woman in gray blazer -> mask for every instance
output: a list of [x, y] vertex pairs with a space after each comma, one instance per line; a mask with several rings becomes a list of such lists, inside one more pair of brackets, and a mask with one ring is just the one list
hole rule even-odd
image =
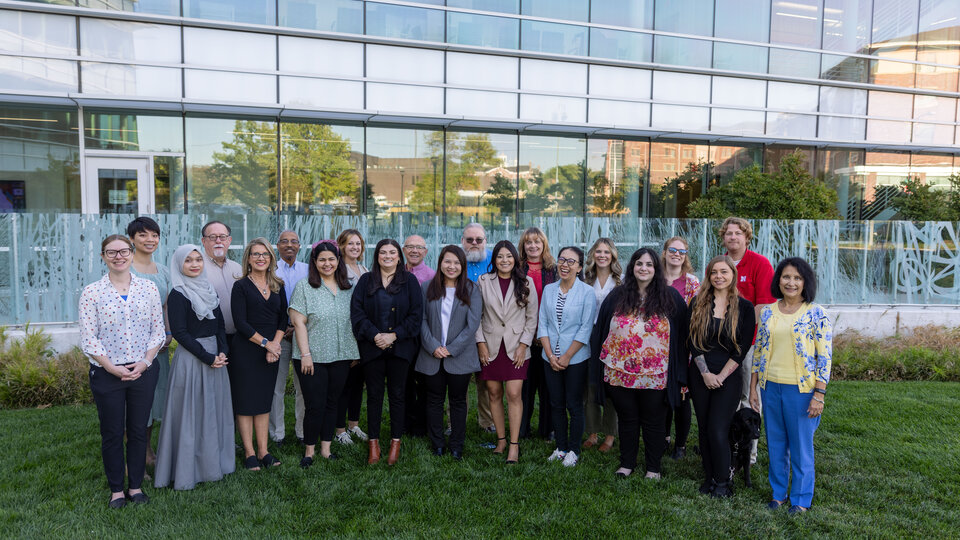
[[482, 311], [482, 299], [479, 289], [466, 275], [467, 262], [463, 248], [449, 244], [439, 254], [438, 271], [434, 277], [423, 284], [424, 302], [424, 316], [421, 326], [421, 347], [414, 370], [426, 376], [428, 433], [436, 456], [443, 456], [445, 446], [443, 418], [445, 394], [449, 392], [451, 432], [449, 446], [451, 456], [458, 461], [462, 459], [465, 438], [467, 409], [467, 393], [472, 373], [480, 371], [481, 367], [475, 342], [475, 335], [480, 323]]

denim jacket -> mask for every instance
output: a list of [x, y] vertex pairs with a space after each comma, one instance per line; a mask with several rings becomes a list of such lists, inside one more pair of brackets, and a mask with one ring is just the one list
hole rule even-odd
[[[805, 304], [799, 309], [804, 310], [793, 325], [795, 367], [799, 377], [798, 390], [803, 393], [812, 392], [817, 381], [828, 383], [830, 378], [832, 351], [832, 324], [821, 305], [815, 304]], [[763, 307], [760, 314], [760, 320], [757, 331], [753, 361], [753, 372], [758, 374], [758, 381], [761, 388], [765, 388], [766, 378], [766, 367], [770, 352], [770, 321], [773, 315], [770, 305]]]

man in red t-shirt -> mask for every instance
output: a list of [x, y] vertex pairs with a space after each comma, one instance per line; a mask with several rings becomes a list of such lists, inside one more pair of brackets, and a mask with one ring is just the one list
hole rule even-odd
[[[755, 305], [756, 322], [759, 322], [760, 311], [763, 305], [775, 302], [770, 288], [773, 276], [773, 267], [767, 258], [747, 248], [753, 235], [752, 227], [748, 221], [737, 217], [729, 217], [723, 223], [720, 230], [720, 235], [728, 256], [736, 263], [738, 278], [737, 287], [740, 295]], [[750, 348], [741, 366], [741, 374], [743, 382], [740, 408], [750, 407], [749, 398], [753, 359], [753, 347]], [[757, 441], [753, 440], [751, 454], [751, 463], [756, 463]]]

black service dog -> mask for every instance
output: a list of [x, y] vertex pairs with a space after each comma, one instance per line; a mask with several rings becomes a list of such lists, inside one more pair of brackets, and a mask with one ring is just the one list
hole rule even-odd
[[731, 454], [731, 462], [730, 481], [732, 482], [736, 471], [744, 470], [744, 478], [746, 487], [752, 487], [750, 458], [752, 442], [760, 437], [761, 415], [748, 406], [737, 411], [730, 426], [729, 439]]

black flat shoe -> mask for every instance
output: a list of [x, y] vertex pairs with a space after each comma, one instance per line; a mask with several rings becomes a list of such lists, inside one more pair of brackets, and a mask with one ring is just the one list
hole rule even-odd
[[698, 490], [700, 494], [706, 495], [710, 495], [714, 491], [715, 483], [711, 480], [705, 480], [700, 486]]
[[149, 498], [146, 494], [141, 491], [141, 492], [131, 495], [127, 494], [127, 499], [134, 504], [145, 504], [149, 503]]
[[311, 467], [314, 461], [313, 457], [303, 457], [300, 461], [300, 467], [305, 469]]
[[328, 457], [327, 457], [323, 459], [331, 460], [335, 460], [339, 459], [339, 456], [337, 454], [331, 453], [330, 453]]
[[108, 508], [113, 509], [118, 509], [126, 507], [126, 500], [124, 496], [119, 498], [110, 500], [108, 503]]
[[433, 448], [432, 453], [433, 455], [439, 457], [443, 456], [444, 452], [444, 448], [443, 447]]
[[258, 459], [257, 459], [255, 455], [251, 455], [246, 457], [243, 463], [244, 469], [256, 471], [260, 470], [260, 463]]
[[261, 465], [266, 468], [274, 467], [281, 465], [281, 462], [269, 453], [266, 453], [260, 460]]
[[676, 446], [673, 452], [670, 457], [674, 460], [679, 460], [686, 456], [686, 451], [685, 446]]
[[463, 454], [462, 450], [452, 450], [451, 449], [450, 454], [453, 459], [457, 461], [462, 461], [463, 459]]
[[728, 482], [723, 482], [719, 483], [716, 483], [714, 488], [710, 495], [711, 497], [718, 498], [728, 498], [734, 496], [732, 485]]

